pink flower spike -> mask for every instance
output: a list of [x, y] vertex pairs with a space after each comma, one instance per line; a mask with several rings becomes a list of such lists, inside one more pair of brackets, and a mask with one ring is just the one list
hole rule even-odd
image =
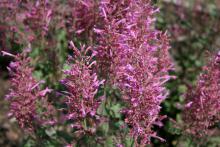
[[[75, 126], [77, 124], [81, 124], [84, 120], [89, 119], [93, 120], [94, 121], [94, 125], [98, 122], [96, 119], [97, 113], [96, 113], [102, 99], [98, 98], [94, 98], [97, 93], [99, 86], [103, 84], [105, 80], [99, 81], [97, 75], [94, 71], [94, 66], [96, 63], [92, 57], [86, 54], [90, 51], [93, 52], [91, 47], [86, 48], [85, 46], [81, 46], [81, 50], [79, 51], [71, 41], [70, 43], [73, 48], [74, 48], [74, 52], [78, 53], [73, 57], [69, 57], [67, 64], [72, 68], [67, 71], [63, 71], [66, 76], [67, 77], [63, 80], [63, 83], [66, 87], [68, 92], [68, 96], [66, 96], [66, 103], [68, 107], [68, 113], [66, 118], [69, 120], [73, 120], [75, 122], [71, 125]], [[80, 127], [78, 128], [83, 130], [88, 127]], [[92, 53], [93, 58], [94, 54]], [[70, 62], [74, 61], [74, 63]]]
[[[169, 44], [167, 35], [157, 30], [153, 27], [155, 20], [155, 14], [158, 10], [153, 7], [150, 1], [135, 0], [123, 1], [111, 1], [101, 0], [100, 5], [100, 15], [104, 24], [96, 29], [103, 30], [98, 32], [97, 44], [96, 47], [97, 53], [96, 60], [97, 58], [98, 73], [104, 78], [109, 80], [104, 81], [110, 85], [116, 86], [121, 91], [122, 99], [128, 105], [123, 112], [125, 116], [125, 121], [131, 128], [130, 133], [137, 143], [144, 145], [150, 143], [150, 138], [156, 136], [151, 128], [156, 122], [160, 123], [156, 120], [159, 116], [161, 102], [169, 95], [164, 85], [171, 77], [168, 73], [168, 71], [173, 69], [173, 66], [171, 58], [169, 54]], [[159, 139], [159, 137], [154, 137]]]
[[220, 57], [218, 52], [217, 54], [212, 57], [207, 65], [203, 67], [203, 73], [199, 76], [196, 87], [193, 89], [189, 89], [185, 95], [186, 99], [186, 103], [185, 108], [183, 112], [183, 121], [184, 119], [186, 125], [185, 126], [188, 131], [187, 133], [189, 133], [195, 136], [196, 137], [205, 137], [210, 134], [211, 134], [211, 130], [208, 129], [220, 121], [220, 114], [219, 116], [220, 108], [220, 100], [219, 102], [220, 94], [220, 84], [219, 86], [220, 80]]

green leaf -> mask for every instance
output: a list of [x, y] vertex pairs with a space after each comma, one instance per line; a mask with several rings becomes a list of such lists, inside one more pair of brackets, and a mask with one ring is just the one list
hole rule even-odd
[[64, 64], [63, 69], [64, 70], [70, 70], [71, 68], [72, 67], [67, 64]]
[[121, 108], [121, 104], [117, 104], [113, 105], [110, 109], [110, 114], [116, 118], [121, 118], [121, 114], [120, 111], [122, 107]]

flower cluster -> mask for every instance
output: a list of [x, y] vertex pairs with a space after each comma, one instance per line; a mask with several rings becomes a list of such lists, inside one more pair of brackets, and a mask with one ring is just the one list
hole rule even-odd
[[203, 68], [203, 72], [200, 76], [196, 85], [195, 89], [190, 89], [186, 94], [186, 104], [185, 109], [183, 115], [183, 119], [186, 125], [186, 128], [187, 132], [195, 136], [200, 137], [204, 136], [210, 133], [209, 128], [216, 124], [215, 123], [219, 122], [220, 118], [219, 111], [220, 113], [220, 85], [219, 87], [220, 79], [220, 53], [216, 54], [218, 55], [213, 56], [209, 64]]
[[[75, 56], [73, 57], [69, 57], [68, 61], [67, 65], [68, 64], [70, 68], [69, 70], [65, 70], [64, 73], [66, 77], [62, 82], [67, 88], [69, 95], [68, 97], [67, 95], [67, 101], [66, 103], [68, 107], [68, 112], [67, 119], [73, 121], [73, 127], [79, 129], [83, 131], [92, 131], [87, 129], [87, 128], [92, 127], [96, 124], [84, 124], [82, 124], [86, 121], [90, 121], [90, 123], [94, 119], [98, 119], [97, 110], [101, 99], [99, 99], [95, 97], [97, 93], [99, 87], [103, 82], [104, 81], [99, 81], [96, 74], [93, 70], [93, 66], [97, 63], [94, 61], [92, 61], [94, 56], [95, 56], [95, 52], [92, 52], [91, 48], [85, 48], [85, 46], [82, 46], [80, 51], [76, 48], [72, 42], [71, 43], [71, 44], [73, 48]], [[91, 56], [87, 55], [91, 53]]]
[[93, 39], [93, 33], [92, 29], [96, 23], [99, 17], [98, 12], [98, 1], [90, 0], [78, 0], [62, 2], [59, 0], [47, 1], [49, 0], [30, 0], [26, 1], [22, 0], [0, 0], [0, 30], [2, 38], [0, 39], [0, 43], [4, 44], [4, 48], [8, 48], [12, 44], [7, 44], [5, 37], [7, 37], [13, 41], [13, 43], [24, 44], [31, 42], [33, 44], [37, 46], [39, 45], [39, 40], [46, 44], [54, 47], [55, 42], [57, 42], [57, 38], [56, 38], [51, 35], [62, 29], [68, 33], [66, 35], [70, 41], [73, 36], [77, 35], [77, 38], [82, 40], [88, 42], [92, 43]]
[[17, 8], [18, 2], [14, 0], [9, 2], [8, 0], [1, 0], [0, 3], [0, 40], [1, 48], [7, 48], [7, 40], [4, 38], [8, 38], [10, 37], [13, 41], [15, 38], [15, 37], [13, 33], [13, 29], [14, 25], [11, 20], [15, 20], [16, 16], [16, 11], [15, 11]]
[[76, 0], [68, 3], [71, 7], [71, 17], [69, 17], [68, 23], [71, 28], [72, 26], [72, 31], [73, 31], [77, 34], [77, 38], [87, 38], [87, 41], [91, 43], [92, 43], [93, 37], [93, 28], [97, 22], [99, 18], [98, 11], [98, 1], [90, 0]]
[[32, 77], [33, 70], [34, 69], [30, 67], [30, 58], [27, 58], [25, 53], [19, 54], [15, 56], [5, 52], [2, 53], [4, 54], [14, 56], [16, 61], [10, 63], [10, 65], [8, 68], [9, 72], [10, 70], [11, 78], [11, 88], [8, 90], [10, 91], [8, 95], [6, 95], [6, 99], [10, 102], [10, 109], [9, 116], [11, 116], [15, 117], [19, 124], [21, 128], [23, 128], [27, 130], [28, 131], [34, 131], [35, 121], [39, 122], [40, 123], [46, 123], [37, 113], [37, 103], [42, 99], [46, 99], [45, 96], [48, 92], [52, 92], [50, 91], [52, 90], [47, 88], [41, 91], [39, 85], [44, 82], [42, 81], [37, 82], [33, 76]]
[[[23, 18], [23, 22], [26, 26], [25, 30], [26, 29], [30, 29], [35, 32], [41, 34], [42, 36], [46, 35], [46, 34], [48, 31], [49, 24], [51, 20], [52, 14], [52, 9], [48, 6], [50, 6], [48, 1], [44, 0], [40, 1], [38, 0], [34, 2], [30, 2], [22, 3], [21, 1], [21, 5], [26, 8], [27, 8], [27, 11], [23, 11], [25, 12], [19, 14], [21, 18], [22, 16]], [[35, 35], [37, 35], [36, 33]]]
[[96, 28], [95, 30], [99, 35], [99, 44], [97, 47], [97, 60], [99, 68], [101, 67], [101, 74], [108, 74], [109, 82], [119, 88], [122, 92], [122, 98], [127, 103], [127, 107], [123, 111], [126, 117], [125, 121], [131, 128], [131, 133], [135, 140], [136, 141], [141, 140], [140, 144], [144, 144], [149, 143], [151, 137], [155, 137], [158, 138], [152, 130], [152, 125], [157, 123], [159, 120], [158, 114], [160, 110], [160, 103], [166, 98], [168, 93], [163, 84], [170, 79], [170, 77], [167, 72], [173, 68], [168, 50], [169, 46], [167, 35], [153, 28], [153, 24], [155, 20], [154, 15], [158, 10], [153, 7], [150, 3], [150, 1], [137, 0], [109, 1], [101, 0], [100, 12], [104, 20], [104, 24], [103, 28]]
[[[9, 39], [14, 43], [27, 45], [27, 43], [31, 42], [34, 40], [40, 39], [45, 36], [48, 32], [49, 26], [51, 20], [52, 14], [52, 10], [51, 5], [48, 1], [44, 0], [28, 1], [22, 1], [14, 0], [8, 1], [4, 0], [0, 2], [0, 30], [1, 34]], [[7, 45], [8, 47], [6, 39], [2, 39], [1, 41], [5, 49]]]
[[[168, 92], [163, 85], [171, 78], [167, 72], [173, 68], [169, 54], [169, 45], [167, 35], [155, 29], [153, 25], [155, 21], [155, 13], [159, 10], [153, 7], [150, 0], [123, 0], [119, 1], [115, 0], [84, 0], [68, 1], [65, 10], [58, 10], [58, 6], [55, 6], [59, 1], [50, 2], [45, 0], [33, 2], [29, 1], [21, 2], [20, 5], [28, 9], [15, 15], [24, 26], [25, 30], [32, 32], [33, 36], [37, 34], [42, 34], [37, 39], [42, 39], [42, 43], [49, 41], [50, 35], [46, 39], [45, 34], [47, 31], [53, 15], [60, 15], [55, 21], [67, 18], [62, 22], [69, 36], [78, 36], [75, 40], [86, 42], [88, 46], [94, 46], [86, 48], [84, 45], [78, 50], [72, 42], [69, 43], [73, 48], [74, 56], [68, 58], [67, 64], [70, 69], [64, 70], [65, 79], [61, 80], [67, 89], [66, 104], [68, 108], [67, 119], [71, 122], [73, 127], [79, 131], [93, 133], [97, 125], [99, 117], [96, 113], [102, 99], [97, 97], [98, 88], [105, 82], [98, 79], [104, 78], [107, 86], [117, 87], [121, 92], [122, 99], [126, 106], [122, 111], [125, 117], [125, 122], [131, 130], [130, 133], [135, 140], [135, 144], [145, 144], [149, 143], [152, 137], [159, 138], [152, 129], [153, 125], [157, 124], [161, 124], [159, 114], [161, 102], [167, 97]], [[37, 118], [36, 109], [36, 102], [39, 98], [44, 96], [48, 90], [40, 91], [39, 84], [31, 75], [33, 69], [28, 66], [29, 59], [22, 54], [15, 57], [18, 60], [10, 65], [10, 70], [13, 74], [11, 91], [8, 97], [11, 101], [11, 107], [12, 113], [18, 120], [22, 127], [27, 127], [33, 130], [33, 120]], [[51, 45], [53, 44], [52, 38]], [[29, 34], [25, 32], [25, 35]]]

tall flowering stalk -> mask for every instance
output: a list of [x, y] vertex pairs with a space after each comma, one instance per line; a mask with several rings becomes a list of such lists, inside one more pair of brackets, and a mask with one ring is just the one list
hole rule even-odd
[[212, 57], [210, 61], [207, 65], [203, 67], [203, 73], [200, 75], [196, 86], [195, 89], [190, 89], [186, 94], [186, 104], [185, 109], [183, 115], [183, 119], [186, 125], [186, 128], [187, 132], [197, 137], [204, 137], [210, 133], [209, 128], [212, 127], [216, 123], [220, 121], [220, 88], [220, 52], [218, 54]]
[[94, 36], [93, 29], [99, 18], [98, 5], [98, 1], [96, 0], [76, 0], [74, 1], [69, 1], [68, 4], [69, 5], [71, 6], [71, 17], [68, 18], [67, 25], [68, 23], [70, 28], [69, 31], [74, 31], [75, 34], [76, 32], [77, 37], [82, 39], [86, 38], [88, 43], [93, 43]]
[[42, 81], [37, 82], [35, 78], [32, 76], [33, 70], [34, 69], [30, 67], [30, 58], [26, 57], [26, 53], [18, 54], [15, 56], [11, 54], [4, 52], [2, 53], [8, 55], [15, 57], [15, 61], [10, 63], [10, 65], [8, 68], [9, 71], [11, 76], [11, 88], [8, 90], [10, 91], [8, 95], [6, 95], [6, 99], [10, 102], [10, 109], [9, 116], [11, 116], [15, 117], [19, 124], [21, 128], [23, 128], [26, 130], [31, 132], [35, 130], [35, 123], [47, 123], [38, 115], [37, 110], [37, 103], [42, 99], [46, 99], [45, 95], [49, 92], [51, 92], [51, 90], [47, 88], [41, 91], [39, 85], [44, 82]]
[[[98, 118], [97, 111], [101, 99], [99, 99], [95, 97], [97, 93], [99, 87], [103, 82], [104, 81], [99, 81], [97, 76], [95, 72], [93, 70], [93, 66], [97, 63], [94, 61], [92, 61], [95, 55], [95, 51], [93, 53], [90, 47], [86, 48], [83, 45], [80, 50], [77, 49], [71, 41], [71, 44], [73, 48], [74, 53], [74, 57], [69, 57], [67, 64], [70, 66], [70, 70], [65, 70], [64, 73], [66, 77], [62, 82], [67, 88], [69, 95], [67, 98], [68, 113], [67, 118], [68, 120], [72, 120], [73, 122], [72, 126], [77, 129], [81, 132], [86, 132], [93, 133], [95, 130], [96, 123]], [[88, 55], [91, 54], [91, 56]]]
[[160, 103], [166, 98], [168, 93], [163, 84], [171, 78], [168, 74], [168, 71], [173, 68], [168, 50], [169, 46], [167, 35], [155, 29], [153, 26], [155, 19], [154, 15], [158, 10], [153, 7], [150, 0], [133, 0], [111, 1], [101, 0], [100, 12], [103, 18], [103, 27], [93, 29], [99, 34], [97, 50], [97, 59], [98, 67], [101, 68], [100, 73], [108, 78], [108, 82], [118, 87], [121, 91], [123, 100], [126, 102], [127, 106], [123, 111], [125, 115], [125, 121], [131, 129], [131, 134], [135, 139], [135, 143], [145, 144], [149, 143], [151, 137], [159, 138], [152, 129], [153, 124], [157, 124], [160, 119], [158, 114], [160, 110]]
[[50, 8], [50, 4], [49, 1], [45, 0], [38, 0], [36, 1], [23, 3], [21, 2], [20, 4], [27, 8], [28, 11], [25, 11], [19, 15], [21, 16], [19, 17], [23, 17], [23, 23], [27, 26], [25, 26], [26, 28], [24, 29], [30, 30], [30, 28], [33, 32], [37, 33], [35, 34], [36, 36], [38, 32], [42, 36], [43, 36], [47, 34], [52, 15], [52, 8]]

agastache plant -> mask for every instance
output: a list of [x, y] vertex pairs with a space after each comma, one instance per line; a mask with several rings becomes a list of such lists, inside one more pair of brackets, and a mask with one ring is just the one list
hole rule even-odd
[[67, 77], [61, 81], [66, 86], [68, 94], [66, 103], [68, 108], [67, 120], [72, 121], [72, 127], [76, 129], [81, 133], [90, 133], [88, 134], [94, 133], [99, 117], [97, 114], [97, 110], [100, 104], [101, 99], [96, 97], [97, 92], [99, 87], [105, 81], [100, 81], [97, 76], [93, 69], [97, 61], [93, 61], [95, 56], [96, 52], [91, 50], [91, 47], [81, 46], [79, 51], [71, 41], [70, 43], [74, 52], [74, 56], [68, 58], [67, 65], [71, 68], [63, 71], [66, 76]]
[[[76, 135], [95, 135], [97, 127], [103, 119], [97, 112], [99, 106], [103, 101], [103, 107], [107, 107], [105, 101], [99, 96], [102, 92], [106, 94], [109, 87], [120, 91], [121, 99], [118, 100], [123, 106], [121, 119], [126, 123], [121, 126], [126, 126], [130, 130], [130, 134], [134, 139], [136, 146], [149, 144], [151, 138], [163, 139], [157, 136], [156, 132], [152, 130], [154, 125], [162, 126], [161, 120], [165, 117], [159, 115], [161, 102], [167, 97], [168, 93], [165, 87], [165, 83], [171, 78], [167, 72], [173, 68], [169, 54], [169, 44], [167, 34], [154, 29], [155, 15], [159, 10], [153, 7], [150, 0], [79, 0], [63, 2], [59, 8], [59, 1], [20, 1], [13, 12], [20, 11], [14, 15], [22, 25], [24, 30], [24, 40], [37, 45], [47, 44], [49, 48], [53, 49], [54, 44], [53, 31], [50, 35], [50, 30], [57, 30], [56, 27], [60, 28], [64, 28], [68, 39], [73, 36], [75, 44], [86, 43], [77, 49], [73, 42], [70, 42], [73, 52], [73, 56], [69, 56], [66, 63], [68, 68], [63, 71], [65, 78], [61, 81], [66, 89], [66, 113], [65, 118], [66, 124], [71, 124]], [[55, 120], [45, 121], [41, 119], [51, 114], [45, 113], [40, 116], [37, 112], [37, 107], [36, 103], [41, 100], [47, 110], [52, 113], [53, 109], [52, 105], [48, 105], [44, 95], [52, 90], [47, 88], [43, 90], [39, 89], [42, 81], [38, 81], [32, 76], [33, 68], [29, 67], [30, 58], [27, 58], [26, 54], [19, 54], [14, 56], [16, 61], [11, 63], [9, 69], [12, 76], [12, 88], [7, 96], [11, 105], [11, 111], [9, 114], [16, 117], [21, 127], [33, 131], [36, 123], [40, 122], [44, 124], [54, 124]], [[100, 90], [102, 85], [107, 87]], [[116, 146], [123, 146], [121, 143]], [[16, 26], [15, 29], [20, 30]], [[5, 52], [5, 54], [11, 55]]]
[[[38, 81], [33, 77], [32, 72], [33, 74], [33, 69], [30, 65], [30, 58], [27, 57], [27, 53], [25, 52], [20, 54], [14, 55], [11, 54], [3, 51], [3, 55], [6, 55], [14, 57], [15, 61], [11, 62], [8, 68], [11, 78], [11, 87], [9, 90], [9, 94], [6, 95], [6, 99], [9, 101], [10, 105], [10, 112], [8, 113], [9, 117], [15, 117], [20, 127], [24, 129], [29, 132], [33, 132], [36, 128], [35, 127], [37, 122], [41, 124], [45, 124], [47, 120], [42, 119], [40, 115], [38, 115], [37, 110], [38, 109], [37, 104], [39, 102], [43, 99], [44, 101], [46, 98], [46, 94], [52, 91], [48, 88], [41, 90], [40, 88], [40, 84], [44, 83], [44, 81]], [[42, 113], [42, 114], [46, 114], [47, 112], [46, 113]], [[50, 107], [52, 106], [47, 105]]]
[[220, 118], [219, 111], [220, 113], [220, 84], [219, 86], [220, 80], [220, 52], [218, 52], [218, 54], [213, 56], [207, 65], [203, 67], [203, 72], [199, 77], [196, 87], [193, 89], [189, 89], [185, 96], [186, 98], [186, 103], [183, 115], [183, 119], [185, 123], [186, 127], [186, 132], [195, 136], [196, 137], [204, 137], [208, 135], [212, 132], [210, 128], [214, 126], [215, 124], [219, 122]]
[[127, 108], [123, 109], [122, 111], [125, 116], [125, 121], [131, 129], [130, 135], [134, 137], [136, 145], [140, 144], [144, 145], [150, 143], [150, 138], [157, 138], [163, 140], [162, 138], [158, 137], [152, 129], [154, 124], [160, 124], [160, 119], [159, 114], [161, 102], [167, 97], [168, 92], [164, 86], [165, 83], [171, 78], [168, 73], [169, 70], [173, 69], [173, 65], [168, 51], [169, 49], [169, 45], [167, 35], [153, 28], [153, 25], [155, 21], [155, 14], [158, 10], [153, 7], [150, 1], [136, 0], [109, 1], [101, 0], [100, 13], [103, 18], [104, 26], [103, 28], [94, 28], [95, 32], [99, 35], [97, 49], [97, 62], [99, 67], [101, 68], [100, 73], [108, 78], [107, 82], [117, 87], [121, 90], [122, 98], [127, 105]]

